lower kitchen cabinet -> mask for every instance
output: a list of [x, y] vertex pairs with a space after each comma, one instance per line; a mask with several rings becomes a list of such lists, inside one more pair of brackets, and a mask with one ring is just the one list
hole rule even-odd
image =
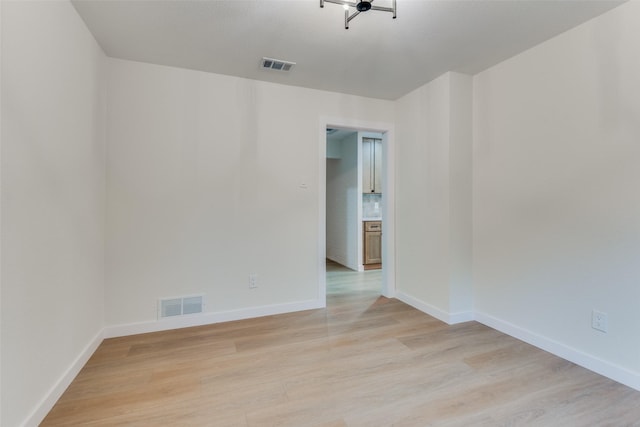
[[381, 268], [382, 258], [382, 226], [381, 221], [363, 221], [364, 231], [364, 250], [363, 263], [366, 269], [377, 268]]

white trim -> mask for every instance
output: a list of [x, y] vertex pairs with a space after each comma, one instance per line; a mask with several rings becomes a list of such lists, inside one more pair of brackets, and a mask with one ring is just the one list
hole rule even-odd
[[400, 291], [397, 291], [395, 298], [429, 315], [450, 325], [474, 320], [474, 313], [470, 311], [468, 312], [464, 312], [450, 313], [405, 293]]
[[317, 297], [318, 301], [322, 303], [322, 307], [326, 307], [326, 178], [326, 130], [328, 121], [320, 119], [318, 125], [318, 136], [319, 140], [318, 149], [319, 156], [318, 175], [318, 201], [319, 209], [317, 249], [318, 253], [317, 269], [318, 285], [318, 292]]
[[467, 311], [463, 312], [459, 312], [449, 313], [449, 324], [451, 325], [456, 324], [463, 323], [476, 320], [475, 319], [475, 313], [472, 311]]
[[179, 316], [151, 321], [110, 326], [106, 327], [104, 331], [104, 337], [109, 338], [184, 328], [186, 327], [199, 326], [258, 317], [322, 308], [324, 308], [322, 301], [314, 300], [307, 301], [270, 305], [220, 312], [209, 312], [183, 316]]
[[94, 353], [102, 342], [104, 338], [104, 328], [95, 336], [76, 358], [60, 378], [46, 394], [44, 398], [37, 404], [33, 412], [27, 417], [22, 426], [36, 426], [40, 424], [51, 410], [62, 395]]
[[[36, 426], [41, 423], [105, 338], [109, 338], [210, 324], [320, 308], [324, 307], [323, 301], [311, 300], [301, 302], [257, 307], [246, 309], [200, 315], [186, 316], [179, 318], [106, 327], [98, 333], [84, 349], [21, 425], [22, 426]], [[640, 391], [640, 374], [590, 355], [561, 343], [484, 313], [471, 312], [449, 313], [402, 292], [396, 292], [396, 298], [413, 307], [448, 324], [453, 324], [473, 320], [546, 351], [627, 386]]]
[[[349, 268], [353, 270], [355, 268], [351, 268], [354, 266], [350, 266], [348, 261], [345, 257], [341, 256], [331, 256], [327, 255], [326, 258], [327, 259], [342, 265]], [[361, 265], [359, 267], [360, 269], [356, 271], [364, 271], [364, 270]]]
[[476, 312], [475, 317], [476, 321], [518, 339], [592, 371], [618, 382], [640, 391], [640, 374], [598, 358], [566, 345], [513, 324], [486, 314]]
[[640, 373], [632, 371], [620, 366], [611, 363], [564, 344], [484, 313], [470, 312], [449, 313], [441, 309], [400, 291], [395, 294], [397, 299], [417, 309], [450, 325], [474, 320], [496, 330], [515, 338], [576, 364], [596, 373], [632, 388], [640, 391]]
[[357, 258], [356, 256], [357, 270], [360, 272], [364, 272], [364, 235], [362, 222], [363, 216], [363, 136], [363, 132], [357, 132], [356, 139], [357, 155], [356, 164], [357, 174], [356, 187], [358, 196], [356, 200], [357, 204], [356, 215], [357, 213], [356, 224], [356, 238]]
[[[2, 157], [1, 153], [5, 150], [2, 149], [2, 134], [3, 136], [2, 128], [4, 120], [4, 116], [2, 113], [2, 106], [5, 103], [0, 101], [0, 242], [5, 241], [1, 238], [3, 234], [2, 223], [3, 225], [2, 216], [3, 185], [1, 177], [3, 176], [2, 169]], [[0, 291], [2, 290], [2, 278], [4, 275], [2, 272], [3, 263], [1, 261], [3, 259], [1, 247], [4, 245], [0, 244]], [[4, 366], [2, 362], [2, 340], [0, 339], [0, 385], [3, 384], [2, 379], [2, 374], [3, 370], [1, 367]], [[0, 54], [0, 82], [2, 82], [2, 70], [4, 70], [3, 63], [3, 55]], [[2, 398], [3, 400], [2, 391], [2, 387], [0, 387], [0, 424], [2, 420]], [[0, 4], [0, 24], [2, 21], [2, 11], [3, 9], [2, 4]], [[0, 28], [0, 46], [2, 46], [2, 36], [3, 32]]]
[[396, 296], [395, 271], [395, 205], [395, 131], [393, 125], [387, 126], [382, 138], [383, 159], [383, 181], [382, 185], [383, 189], [382, 212], [383, 223], [382, 236], [383, 279], [382, 295], [388, 298], [392, 298]]
[[405, 293], [401, 291], [396, 291], [396, 299], [397, 299], [431, 316], [448, 324], [449, 317], [448, 313], [434, 306], [416, 298]]

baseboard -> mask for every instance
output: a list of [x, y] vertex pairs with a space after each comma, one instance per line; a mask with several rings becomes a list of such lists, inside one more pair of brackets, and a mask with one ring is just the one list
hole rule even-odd
[[[36, 426], [40, 424], [98, 347], [104, 338], [108, 338], [217, 323], [320, 308], [325, 307], [318, 299], [300, 302], [263, 306], [246, 309], [169, 319], [106, 327], [94, 337], [21, 425], [27, 427]], [[448, 324], [452, 324], [475, 320], [483, 324], [555, 355], [634, 389], [640, 391], [640, 374], [608, 362], [548, 338], [484, 313], [470, 312], [449, 313], [434, 306], [402, 292], [396, 292], [396, 298], [405, 303]]]
[[104, 338], [111, 338], [145, 333], [154, 332], [191, 327], [266, 316], [321, 308], [325, 306], [321, 300], [309, 300], [306, 301], [282, 304], [269, 305], [222, 312], [206, 313], [135, 323], [109, 326], [104, 329]]
[[327, 255], [326, 258], [327, 259], [355, 271], [363, 271], [362, 266], [350, 265], [346, 257], [335, 256], [331, 256]]
[[432, 305], [400, 291], [396, 291], [395, 298], [421, 311], [446, 323], [450, 325], [474, 320], [474, 313], [470, 311], [468, 312], [464, 312], [450, 313]]
[[26, 427], [38, 426], [44, 419], [64, 392], [82, 369], [104, 339], [103, 330], [101, 330], [82, 351], [56, 383], [39, 403], [34, 410], [26, 419], [22, 425]]
[[454, 324], [474, 320], [487, 326], [555, 355], [636, 390], [640, 391], [640, 373], [635, 372], [603, 360], [561, 343], [484, 313], [472, 312], [449, 313], [441, 309], [402, 292], [397, 291], [396, 298], [417, 309], [448, 324]]
[[467, 322], [475, 320], [475, 313], [472, 311], [466, 311], [464, 312], [458, 312], [450, 313], [449, 316], [449, 322], [448, 322], [450, 325]]
[[50, 411], [93, 354], [104, 339], [141, 333], [152, 332], [231, 321], [320, 308], [325, 307], [320, 300], [310, 300], [301, 302], [263, 306], [246, 309], [181, 317], [177, 318], [106, 327], [98, 333], [76, 358], [65, 372], [20, 426], [25, 427], [34, 427], [39, 425]]
[[640, 391], [640, 374], [629, 370], [598, 358], [556, 341], [527, 330], [518, 326], [486, 314], [475, 312], [475, 319], [476, 321], [518, 339], [555, 355], [634, 389]]

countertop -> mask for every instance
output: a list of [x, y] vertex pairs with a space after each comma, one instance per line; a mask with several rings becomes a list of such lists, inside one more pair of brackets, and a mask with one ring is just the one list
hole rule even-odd
[[365, 221], [380, 221], [383, 219], [380, 217], [375, 218], [373, 217], [363, 217], [362, 219], [363, 223]]

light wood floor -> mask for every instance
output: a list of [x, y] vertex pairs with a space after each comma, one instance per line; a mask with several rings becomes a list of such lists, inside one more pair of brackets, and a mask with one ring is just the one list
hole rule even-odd
[[43, 426], [287, 426], [420, 426], [640, 426], [640, 393], [474, 322], [449, 326], [398, 301], [379, 297], [380, 271], [356, 273], [331, 263], [328, 267], [328, 308], [324, 309], [151, 334], [105, 340], [44, 421]]

